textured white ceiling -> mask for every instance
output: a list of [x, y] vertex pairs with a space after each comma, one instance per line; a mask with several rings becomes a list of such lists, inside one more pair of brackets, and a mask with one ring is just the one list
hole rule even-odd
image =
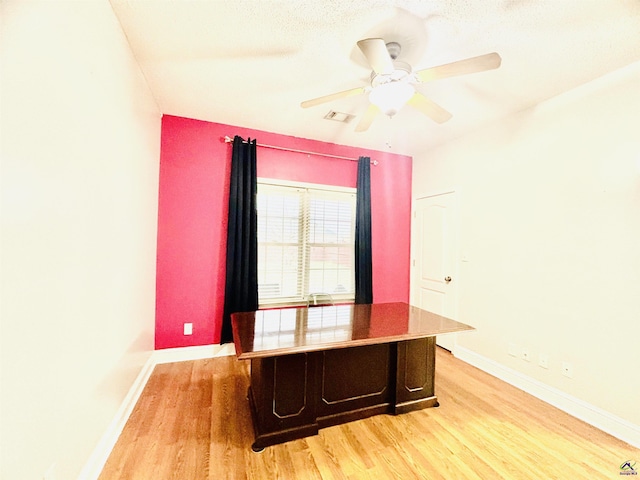
[[[497, 119], [525, 109], [617, 69], [640, 60], [640, 0], [282, 0], [278, 1], [260, 0], [111, 0], [111, 3], [163, 113], [235, 125], [325, 141], [412, 155]], [[503, 57], [500, 69], [422, 84], [417, 89], [453, 114], [452, 120], [440, 125], [407, 106], [391, 119], [380, 115], [367, 132], [357, 133], [353, 129], [369, 103], [365, 94], [302, 110], [300, 101], [367, 84], [371, 72], [355, 42], [366, 37], [381, 37], [388, 41], [398, 41], [403, 47], [400, 58], [420, 69], [495, 51]], [[345, 124], [322, 119], [329, 110], [357, 115], [353, 121]]]

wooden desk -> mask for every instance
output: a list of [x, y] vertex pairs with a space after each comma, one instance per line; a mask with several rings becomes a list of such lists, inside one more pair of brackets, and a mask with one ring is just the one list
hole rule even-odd
[[403, 303], [364, 304], [305, 308], [287, 308], [232, 314], [233, 334], [237, 358], [251, 360], [251, 384], [248, 395], [255, 432], [254, 450], [258, 451], [267, 446], [316, 434], [320, 428], [384, 413], [396, 414], [439, 405], [434, 390], [435, 360], [435, 335], [474, 330], [470, 326]]

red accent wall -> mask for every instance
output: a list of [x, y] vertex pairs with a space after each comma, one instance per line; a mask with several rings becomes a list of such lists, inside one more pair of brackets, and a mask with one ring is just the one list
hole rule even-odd
[[[375, 302], [409, 301], [411, 181], [412, 161], [411, 157], [299, 138], [222, 124], [165, 115], [162, 120], [159, 196], [155, 341], [156, 349], [219, 343], [224, 299], [226, 238], [231, 146], [223, 141], [224, 135], [256, 138], [258, 143], [356, 158], [365, 154], [380, 163], [371, 168], [373, 269], [373, 293]], [[322, 184], [356, 187], [357, 162], [262, 148], [258, 148], [258, 176]], [[183, 336], [183, 323], [193, 323], [193, 335]]]

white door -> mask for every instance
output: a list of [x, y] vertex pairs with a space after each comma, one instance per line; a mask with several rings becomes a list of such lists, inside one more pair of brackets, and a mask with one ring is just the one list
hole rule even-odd
[[[414, 214], [412, 257], [412, 304], [429, 311], [451, 318], [456, 319], [457, 296], [456, 261], [458, 247], [457, 242], [455, 215], [455, 192], [451, 192], [417, 199]], [[452, 352], [455, 345], [455, 333], [437, 337], [436, 344]]]

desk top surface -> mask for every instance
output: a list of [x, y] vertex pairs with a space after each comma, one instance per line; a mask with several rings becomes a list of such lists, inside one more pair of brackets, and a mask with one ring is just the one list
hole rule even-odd
[[243, 359], [278, 356], [289, 354], [394, 342], [472, 330], [473, 327], [404, 303], [380, 303], [378, 304], [344, 305], [272, 309], [232, 314], [233, 337], [238, 358]]

